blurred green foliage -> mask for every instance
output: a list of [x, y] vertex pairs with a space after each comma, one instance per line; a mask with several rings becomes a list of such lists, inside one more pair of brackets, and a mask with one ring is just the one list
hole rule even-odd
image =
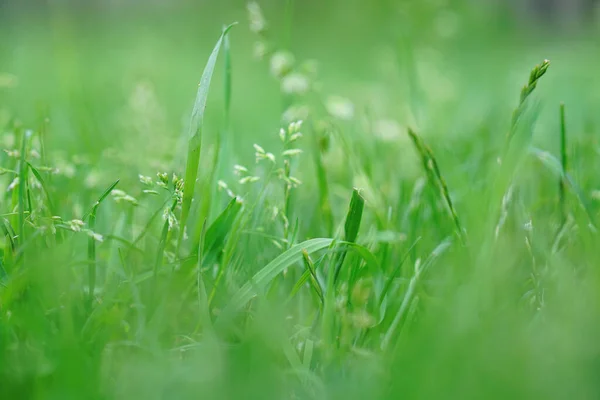
[[[165, 3], [0, 3], [0, 130], [2, 137], [1, 167], [16, 171], [26, 158], [14, 157], [28, 128], [35, 134], [30, 147], [46, 153], [32, 159], [39, 168], [46, 161], [62, 173], [46, 176], [55, 202], [53, 214], [62, 217], [57, 234], [45, 236], [33, 223], [22, 229], [32, 239], [12, 250], [9, 231], [3, 239], [0, 275], [0, 398], [8, 398], [387, 398], [595, 398], [600, 392], [596, 377], [600, 365], [597, 235], [592, 227], [598, 217], [600, 106], [597, 44], [594, 27], [563, 31], [516, 17], [504, 8], [465, 2], [375, 0], [261, 1], [274, 48], [291, 51], [297, 61], [316, 60], [314, 91], [301, 100], [316, 110], [305, 123], [298, 156], [283, 156], [295, 143], [280, 143], [278, 131], [288, 126], [282, 115], [295, 100], [283, 92], [267, 61], [255, 59], [256, 36], [249, 31], [244, 0]], [[230, 33], [232, 69], [231, 143], [226, 164], [211, 177], [210, 168], [225, 121], [222, 58], [215, 73], [207, 105], [197, 204], [214, 195], [214, 205], [196, 213], [193, 236], [208, 232], [207, 254], [178, 258], [171, 242], [158, 255], [161, 265], [159, 279], [152, 275], [162, 226], [176, 225], [176, 216], [162, 210], [179, 189], [170, 172], [183, 173], [187, 126], [200, 75], [223, 25], [240, 22]], [[72, 228], [116, 178], [122, 191], [99, 205], [95, 230], [106, 237], [97, 247], [99, 290], [90, 310], [85, 291], [90, 238]], [[354, 224], [358, 232], [342, 247], [303, 256], [294, 245], [315, 237], [341, 237], [353, 185], [367, 202]], [[561, 226], [558, 204], [559, 169], [546, 168], [559, 153], [559, 102], [566, 104], [570, 177], [568, 225]], [[282, 191], [280, 181], [237, 186], [232, 164], [239, 164], [266, 181], [269, 150], [276, 154], [281, 181], [297, 175], [302, 184]], [[531, 68], [545, 58], [553, 63], [527, 104], [520, 122], [511, 126], [511, 117]], [[1, 213], [7, 230], [27, 200], [10, 188], [14, 176], [5, 171], [2, 177]], [[261, 295], [237, 315], [219, 315], [240, 290], [258, 290]], [[31, 183], [29, 206], [50, 219], [44, 189]], [[215, 189], [220, 179], [245, 195], [244, 209]], [[273, 264], [286, 272], [267, 282], [250, 279]], [[165, 170], [169, 193], [154, 181], [140, 186], [139, 175], [152, 176]], [[410, 126], [431, 149], [414, 148], [406, 131]], [[338, 259], [344, 267], [337, 283], [326, 275]], [[512, 154], [502, 159], [507, 131], [513, 130]], [[290, 295], [307, 267], [311, 281]], [[320, 283], [327, 296], [317, 298], [311, 290]], [[463, 227], [468, 241], [462, 246], [455, 233]], [[440, 167], [435, 176], [425, 171], [433, 160]], [[451, 197], [455, 221], [445, 210]], [[389, 281], [390, 295], [379, 297]], [[191, 260], [199, 257], [201, 275]]]

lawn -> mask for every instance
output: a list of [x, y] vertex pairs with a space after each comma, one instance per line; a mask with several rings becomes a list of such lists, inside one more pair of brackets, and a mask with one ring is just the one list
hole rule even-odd
[[474, 2], [355, 0], [228, 1], [39, 3], [0, 2], [0, 336], [0, 399], [193, 399], [596, 398], [600, 395], [600, 266], [598, 222], [600, 210], [600, 131], [597, 27], [562, 27]]

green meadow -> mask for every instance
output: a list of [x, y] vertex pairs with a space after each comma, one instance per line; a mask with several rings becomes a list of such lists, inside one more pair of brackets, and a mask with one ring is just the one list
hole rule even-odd
[[444, 399], [597, 398], [600, 394], [600, 235], [600, 94], [598, 28], [592, 24], [557, 25], [529, 15], [468, 1], [236, 1], [160, 2], [0, 2], [0, 399]]

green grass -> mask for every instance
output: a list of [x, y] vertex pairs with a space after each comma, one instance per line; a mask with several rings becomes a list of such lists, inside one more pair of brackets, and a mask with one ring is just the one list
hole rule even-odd
[[0, 398], [48, 399], [213, 398], [391, 399], [398, 398], [598, 398], [600, 287], [597, 225], [600, 208], [598, 83], [592, 31], [559, 35], [532, 25], [520, 26], [458, 1], [454, 8], [431, 2], [266, 2], [259, 7], [231, 3], [128, 11], [95, 10], [104, 18], [92, 19], [87, 12], [61, 8], [39, 9], [46, 19], [11, 6], [0, 18], [0, 72], [0, 242]]

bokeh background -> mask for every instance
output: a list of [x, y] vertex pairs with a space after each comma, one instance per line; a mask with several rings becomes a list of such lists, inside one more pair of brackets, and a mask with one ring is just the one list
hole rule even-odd
[[[0, 89], [4, 122], [8, 112], [30, 125], [46, 114], [51, 120], [51, 146], [87, 153], [101, 161], [102, 150], [111, 147], [126, 149], [130, 162], [141, 168], [174, 156], [175, 140], [185, 128], [202, 68], [223, 24], [241, 22], [232, 32], [234, 133], [237, 153], [264, 135], [272, 138], [282, 111], [278, 82], [269, 75], [268, 66], [253, 57], [254, 34], [249, 33], [244, 0], [194, 1], [0, 1], [0, 71], [5, 82]], [[406, 104], [416, 107], [415, 93], [420, 92], [418, 118], [422, 131], [442, 131], [449, 136], [469, 133], [493, 110], [495, 115], [508, 115], [529, 67], [548, 57], [554, 65], [543, 89], [547, 103], [568, 102], [571, 114], [576, 112], [574, 133], [598, 122], [588, 108], [596, 94], [585, 90], [599, 80], [594, 71], [598, 55], [596, 1], [587, 0], [475, 1], [327, 0], [289, 1], [261, 0], [275, 42], [301, 60], [316, 60], [323, 92], [348, 97], [363, 111], [367, 106], [377, 117], [407, 121]], [[207, 127], [218, 128], [222, 115], [222, 90], [214, 89], [209, 99]], [[223, 80], [217, 70], [215, 88]]]

